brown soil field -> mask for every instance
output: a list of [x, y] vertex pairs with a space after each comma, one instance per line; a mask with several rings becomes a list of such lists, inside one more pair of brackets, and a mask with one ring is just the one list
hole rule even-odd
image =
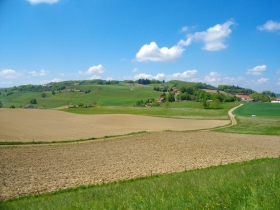
[[60, 189], [83, 185], [135, 178], [152, 174], [160, 174], [180, 171], [248, 160], [265, 157], [278, 157], [280, 154], [280, 136], [249, 135], [221, 133], [210, 131], [191, 131], [189, 132], [155, 132], [144, 134], [97, 141], [92, 141], [81, 143], [20, 146], [4, 146], [0, 147], [0, 199], [6, 199], [31, 194], [54, 191]]
[[230, 123], [230, 120], [203, 120], [177, 119], [154, 117], [134, 115], [115, 114], [95, 115], [83, 115], [68, 113], [56, 110], [40, 110], [34, 109], [30, 110], [26, 109], [0, 109], [0, 141], [5, 142], [5, 141], [12, 142], [20, 141], [22, 142], [43, 141], [47, 142], [69, 140], [73, 140], [93, 138], [98, 138], [106, 136], [121, 135], [135, 132], [146, 131], [152, 131], [175, 130], [177, 131], [207, 129], [226, 125]]

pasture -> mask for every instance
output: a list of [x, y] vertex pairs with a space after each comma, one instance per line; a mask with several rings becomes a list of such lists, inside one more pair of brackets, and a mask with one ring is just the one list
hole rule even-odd
[[[244, 105], [232, 112], [236, 115], [237, 125], [235, 126], [218, 129], [216, 131], [224, 132], [239, 133], [255, 134], [270, 135], [280, 135], [280, 104], [266, 103], [245, 103]], [[255, 114], [257, 116], [251, 116]]]

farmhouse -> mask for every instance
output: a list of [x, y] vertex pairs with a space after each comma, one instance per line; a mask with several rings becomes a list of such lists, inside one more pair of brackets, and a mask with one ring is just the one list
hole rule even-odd
[[25, 108], [28, 109], [33, 109], [34, 108], [31, 104], [27, 104]]
[[162, 103], [164, 102], [165, 98], [161, 98], [163, 97], [159, 98], [158, 97], [157, 102]]

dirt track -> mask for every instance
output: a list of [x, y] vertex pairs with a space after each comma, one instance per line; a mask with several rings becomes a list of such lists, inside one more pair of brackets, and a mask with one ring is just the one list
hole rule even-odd
[[146, 116], [117, 114], [93, 115], [83, 115], [68, 113], [56, 110], [43, 110], [11, 109], [0, 109], [0, 141], [20, 141], [24, 142], [41, 141], [52, 142], [52, 141], [75, 140], [93, 138], [97, 138], [106, 136], [119, 135], [142, 131], [152, 131], [175, 130], [179, 131], [205, 129], [227, 125], [231, 122], [228, 120], [203, 120], [177, 119], [153, 117]]
[[264, 157], [278, 157], [280, 154], [280, 136], [270, 136], [221, 133], [208, 131], [200, 131], [196, 132], [157, 132], [146, 134], [101, 141], [96, 141], [63, 145], [18, 146], [10, 147], [0, 147], [0, 198], [5, 199], [33, 193], [52, 191], [63, 188], [72, 187], [85, 184], [97, 183], [150, 175], [151, 170], [153, 174], [180, 171], [187, 169], [200, 168], [215, 165], [241, 161]]

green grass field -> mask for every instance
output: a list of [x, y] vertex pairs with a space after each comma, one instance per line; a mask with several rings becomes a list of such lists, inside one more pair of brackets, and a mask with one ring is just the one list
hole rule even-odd
[[[216, 130], [217, 131], [224, 132], [239, 133], [250, 134], [273, 135], [280, 135], [280, 104], [266, 103], [247, 103], [235, 110], [233, 114], [235, 113], [238, 124], [232, 127], [228, 127]], [[251, 116], [255, 114], [257, 116]]]
[[245, 103], [244, 105], [234, 111], [233, 114], [239, 116], [250, 116], [255, 115], [261, 117], [280, 117], [280, 103]]
[[213, 167], [202, 169], [170, 174], [137, 179], [136, 180], [124, 181], [101, 185], [79, 187], [75, 189], [69, 189], [50, 194], [45, 194], [34, 196], [30, 196], [3, 202], [0, 202], [0, 209], [26, 209], [30, 210], [35, 209], [113, 209], [199, 209], [278, 209], [280, 205], [280, 158], [270, 159], [267, 158], [245, 162]]

